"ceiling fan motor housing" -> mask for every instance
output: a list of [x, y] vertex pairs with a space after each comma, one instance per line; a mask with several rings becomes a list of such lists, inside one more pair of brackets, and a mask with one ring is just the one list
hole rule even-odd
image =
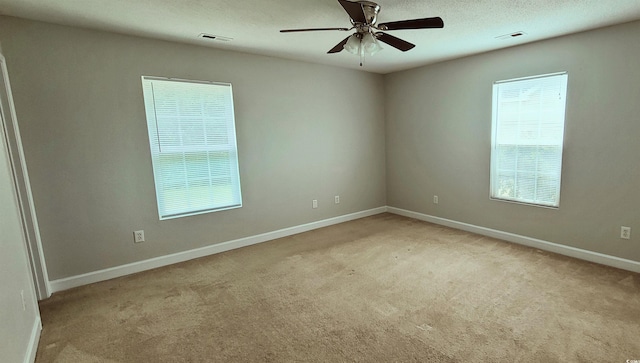
[[[366, 24], [361, 25], [375, 25], [377, 20], [377, 16], [380, 10], [380, 6], [376, 3], [369, 1], [357, 1], [362, 7], [366, 20]], [[352, 20], [351, 20], [353, 25], [359, 25]]]

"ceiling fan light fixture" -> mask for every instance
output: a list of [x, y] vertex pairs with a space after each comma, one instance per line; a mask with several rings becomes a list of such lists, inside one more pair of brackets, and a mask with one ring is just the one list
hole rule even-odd
[[374, 35], [370, 33], [363, 34], [359, 33], [356, 33], [349, 37], [343, 48], [343, 49], [352, 54], [357, 55], [363, 55], [363, 54], [371, 56], [377, 53], [383, 49]]
[[362, 46], [364, 53], [370, 56], [372, 56], [377, 53], [383, 49], [376, 38], [372, 33], [368, 33], [363, 36], [362, 42]]
[[344, 50], [345, 50], [350, 53], [355, 55], [359, 55], [361, 50], [361, 39], [359, 34], [357, 33], [356, 33], [351, 36], [350, 36], [348, 40], [344, 46]]

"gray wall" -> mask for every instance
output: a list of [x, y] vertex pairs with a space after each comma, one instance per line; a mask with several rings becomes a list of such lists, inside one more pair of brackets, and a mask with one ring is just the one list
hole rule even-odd
[[[636, 22], [428, 66], [386, 76], [271, 58], [0, 17], [0, 39], [7, 59], [50, 278], [54, 280], [372, 208], [387, 205], [640, 261], [637, 239], [640, 195], [635, 189], [640, 181], [638, 163], [640, 126], [640, 74], [635, 68], [640, 55], [640, 22]], [[157, 215], [140, 80], [140, 75], [150, 75], [232, 82], [234, 90], [244, 208], [159, 222]], [[491, 84], [498, 80], [566, 70], [570, 73], [561, 205], [559, 211], [489, 200], [489, 158], [491, 115]], [[620, 224], [634, 227], [631, 242], [618, 239]], [[144, 228], [147, 242], [133, 245], [131, 231]], [[321, 208], [311, 210], [311, 199], [319, 199]], [[341, 195], [341, 205], [332, 204], [335, 194]], [[431, 204], [434, 193], [440, 197], [440, 205]]]
[[[378, 207], [385, 205], [384, 76], [298, 62], [27, 21], [0, 16], [0, 39], [8, 65], [49, 275], [54, 280], [239, 238]], [[244, 206], [238, 209], [164, 221], [158, 219], [140, 79], [141, 75], [162, 76], [233, 83], [241, 180]], [[132, 231], [144, 229], [147, 242], [134, 245]], [[319, 199], [319, 209], [311, 209], [311, 199]], [[341, 204], [333, 204], [334, 195], [341, 195]]]
[[[0, 252], [0, 305], [0, 325], [1, 359], [5, 362], [25, 362], [25, 352], [30, 351], [31, 334], [39, 318], [39, 313], [27, 258], [26, 243], [24, 237], [9, 161], [3, 125], [0, 121]], [[24, 295], [26, 309], [23, 309], [21, 291]]]
[[[633, 260], [640, 261], [639, 237], [640, 233], [640, 168], [638, 164], [640, 153], [640, 73], [637, 68], [640, 57], [640, 21], [432, 65], [386, 76], [385, 83], [386, 104], [387, 196], [388, 205], [426, 214], [527, 236]], [[568, 70], [569, 78], [560, 208], [556, 210], [489, 200], [489, 180], [492, 82], [499, 80], [548, 73]], [[633, 227], [631, 241], [619, 239], [621, 225]], [[432, 204], [433, 195], [439, 195], [439, 205]]]

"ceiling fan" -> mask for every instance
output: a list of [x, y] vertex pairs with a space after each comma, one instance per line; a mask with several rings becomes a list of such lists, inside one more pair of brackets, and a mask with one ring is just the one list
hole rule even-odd
[[384, 31], [411, 29], [444, 28], [444, 21], [439, 17], [425, 18], [390, 22], [377, 24], [377, 16], [380, 10], [380, 6], [376, 3], [362, 0], [358, 1], [338, 0], [340, 4], [349, 15], [352, 27], [348, 28], [326, 28], [292, 29], [280, 30], [281, 33], [316, 31], [328, 31], [332, 30], [345, 31], [356, 30], [356, 32], [343, 40], [334, 47], [328, 51], [329, 54], [341, 52], [343, 49], [351, 53], [360, 55], [362, 60], [363, 54], [372, 55], [381, 50], [378, 40], [404, 52], [414, 48], [414, 44], [383, 32]]

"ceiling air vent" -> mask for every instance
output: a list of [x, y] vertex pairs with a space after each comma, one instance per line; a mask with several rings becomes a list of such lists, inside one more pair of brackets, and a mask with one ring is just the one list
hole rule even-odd
[[496, 39], [501, 39], [501, 40], [505, 39], [509, 39], [526, 35], [526, 33], [522, 31], [517, 31], [519, 32], [516, 32], [499, 36], [496, 37]]
[[210, 34], [205, 33], [201, 33], [198, 37], [206, 40], [220, 41], [224, 42], [228, 42], [232, 40], [233, 38], [221, 36]]

